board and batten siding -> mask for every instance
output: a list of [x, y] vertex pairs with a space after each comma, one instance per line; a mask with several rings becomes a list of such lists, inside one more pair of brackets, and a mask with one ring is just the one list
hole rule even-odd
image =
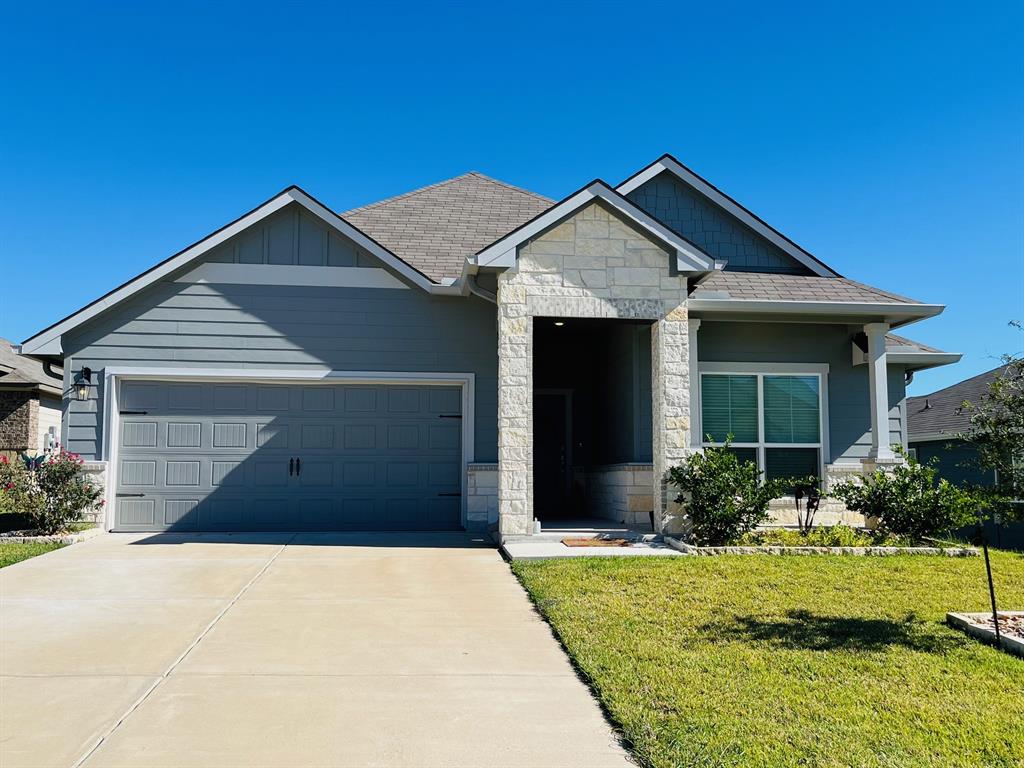
[[[828, 385], [829, 436], [830, 462], [851, 462], [867, 457], [871, 445], [869, 384], [867, 366], [852, 364], [852, 330], [846, 326], [803, 323], [769, 323], [719, 322], [703, 320], [698, 333], [698, 362], [785, 363], [825, 363], [829, 364]], [[904, 368], [890, 365], [888, 379], [890, 444], [902, 444], [905, 391]]]
[[[67, 399], [64, 441], [68, 448], [90, 459], [104, 456], [102, 425], [103, 371], [109, 367], [284, 369], [475, 373], [475, 461], [497, 461], [497, 335], [495, 306], [476, 297], [433, 296], [417, 288], [361, 288], [295, 285], [223, 284], [174, 282], [199, 264], [195, 263], [94, 319], [62, 340], [65, 353], [65, 388], [69, 391], [73, 375], [87, 365], [97, 374], [98, 396], [86, 402]], [[292, 207], [228, 241], [204, 261], [222, 263], [383, 268], [381, 263]]]

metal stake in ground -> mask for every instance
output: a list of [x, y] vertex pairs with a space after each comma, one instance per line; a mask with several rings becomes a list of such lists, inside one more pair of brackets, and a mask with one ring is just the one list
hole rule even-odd
[[987, 543], [987, 536], [985, 530], [985, 523], [983, 510], [979, 509], [979, 529], [987, 575], [988, 585], [997, 646], [998, 647], [1001, 643], [997, 606]]

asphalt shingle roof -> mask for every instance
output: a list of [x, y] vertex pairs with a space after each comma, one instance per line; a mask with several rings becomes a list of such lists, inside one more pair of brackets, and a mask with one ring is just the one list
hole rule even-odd
[[52, 367], [53, 374], [48, 373], [43, 363], [36, 359], [18, 354], [14, 351], [10, 342], [6, 339], [0, 338], [0, 388], [11, 387], [21, 389], [36, 386], [51, 394], [61, 395], [62, 389], [62, 376], [60, 367]]
[[731, 299], [749, 300], [818, 301], [917, 304], [921, 302], [844, 278], [837, 278], [767, 273], [723, 271], [716, 273], [703, 282], [693, 296], [699, 298], [702, 292], [727, 292]]
[[367, 234], [435, 282], [461, 276], [465, 259], [549, 208], [555, 202], [548, 198], [471, 171], [466, 174], [340, 214], [346, 220]]
[[969, 425], [969, 414], [962, 412], [962, 404], [967, 401], [977, 404], [988, 391], [989, 385], [996, 375], [1006, 369], [1004, 365], [927, 395], [907, 398], [908, 432], [908, 440], [912, 442], [917, 438], [939, 434], [952, 435], [966, 430]]

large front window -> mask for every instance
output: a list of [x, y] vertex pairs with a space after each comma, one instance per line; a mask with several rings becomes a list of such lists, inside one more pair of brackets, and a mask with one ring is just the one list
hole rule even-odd
[[701, 404], [703, 445], [722, 445], [731, 436], [732, 449], [742, 458], [756, 462], [767, 478], [821, 476], [823, 453], [822, 428], [822, 376], [818, 374], [724, 373], [701, 374]]

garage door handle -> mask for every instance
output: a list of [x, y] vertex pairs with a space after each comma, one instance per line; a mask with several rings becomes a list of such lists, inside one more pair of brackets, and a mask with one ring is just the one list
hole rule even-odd
[[301, 459], [296, 457], [295, 462], [295, 472], [296, 476], [301, 475]]
[[293, 476], [294, 466], [294, 458], [290, 458], [289, 461], [289, 476]]
[[116, 497], [121, 498], [131, 497], [132, 498], [144, 497], [146, 495], [143, 493], [116, 493]]

